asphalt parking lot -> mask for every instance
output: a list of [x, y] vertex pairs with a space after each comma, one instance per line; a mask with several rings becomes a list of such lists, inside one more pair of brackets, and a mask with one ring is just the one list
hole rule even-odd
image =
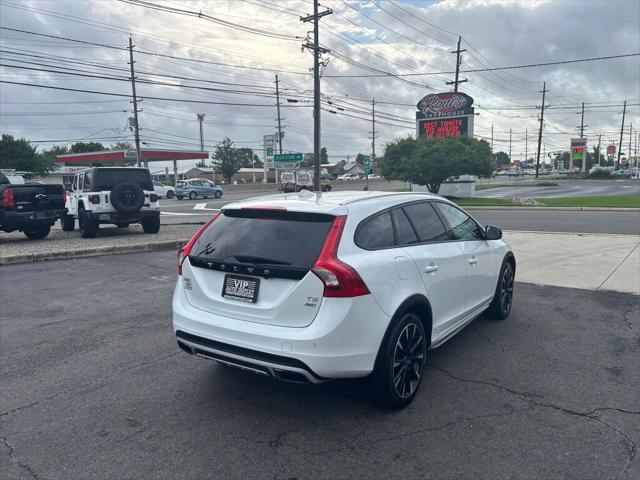
[[431, 353], [426, 377], [416, 401], [405, 411], [389, 413], [369, 403], [365, 381], [342, 381], [313, 386], [280, 383], [186, 355], [175, 346], [170, 323], [170, 303], [175, 277], [175, 252], [171, 251], [24, 264], [0, 267], [0, 438], [0, 469], [3, 479], [252, 478], [304, 479], [327, 478], [519, 478], [640, 479], [640, 378], [638, 374], [640, 319], [639, 296], [518, 283], [512, 316], [502, 323], [479, 318], [447, 344]]

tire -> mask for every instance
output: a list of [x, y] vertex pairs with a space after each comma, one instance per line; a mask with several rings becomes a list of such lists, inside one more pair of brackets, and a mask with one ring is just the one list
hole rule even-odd
[[402, 409], [409, 405], [415, 397], [420, 385], [424, 372], [426, 361], [427, 343], [428, 339], [420, 318], [414, 312], [407, 312], [394, 322], [382, 343], [371, 379], [372, 394], [375, 401], [385, 408], [397, 410]]
[[194, 200], [197, 198], [197, 193], [194, 191], [193, 191], [189, 193], [189, 199]]
[[513, 296], [515, 273], [515, 269], [512, 263], [504, 259], [500, 272], [493, 300], [488, 310], [488, 313], [491, 318], [498, 320], [506, 319], [509, 315], [513, 304]]
[[172, 199], [175, 195], [173, 191], [172, 190], [168, 190], [166, 196], [167, 199]]
[[130, 214], [137, 213], [143, 205], [145, 201], [145, 195], [143, 189], [137, 184], [129, 181], [125, 181], [116, 185], [111, 189], [110, 198], [110, 202], [117, 211], [123, 214]]
[[203, 199], [208, 199], [208, 196], [203, 196]]
[[62, 230], [65, 231], [74, 231], [75, 227], [75, 219], [73, 215], [67, 215], [65, 214], [61, 219]]
[[34, 240], [39, 240], [45, 238], [50, 232], [51, 227], [47, 224], [34, 224], [34, 225], [24, 229], [23, 232], [29, 239]]
[[92, 218], [85, 212], [84, 208], [79, 208], [79, 229], [81, 233], [81, 238], [95, 238], [99, 227], [99, 224], [97, 220]]
[[160, 215], [148, 216], [142, 218], [142, 225], [144, 233], [149, 234], [157, 234], [160, 229]]
[[221, 197], [222, 197], [222, 192], [220, 191], [216, 191], [214, 195], [215, 198], [217, 199]]
[[178, 196], [176, 198], [179, 200], [181, 200], [185, 197], [181, 196]]
[[129, 223], [125, 222], [121, 222], [123, 223], [116, 223], [116, 226], [119, 228], [127, 228], [129, 227]]

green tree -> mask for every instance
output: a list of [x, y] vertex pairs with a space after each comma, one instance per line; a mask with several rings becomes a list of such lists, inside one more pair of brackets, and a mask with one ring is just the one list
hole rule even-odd
[[109, 150], [126, 150], [133, 149], [134, 147], [131, 143], [127, 142], [120, 141], [115, 143], [110, 146]]
[[406, 138], [398, 140], [387, 145], [381, 166], [383, 175], [387, 178], [393, 179], [408, 180], [419, 185], [426, 185], [430, 192], [437, 194], [441, 185], [447, 178], [464, 174], [489, 175], [492, 170], [492, 155], [490, 146], [486, 141], [463, 137], [453, 137], [449, 138], [424, 138], [417, 140]]
[[55, 159], [44, 155], [36, 153], [36, 147], [32, 146], [29, 141], [23, 138], [17, 139], [10, 135], [3, 134], [0, 143], [0, 168], [7, 169], [14, 169], [20, 171], [42, 174], [54, 168]]
[[216, 145], [216, 149], [213, 158], [213, 166], [216, 173], [222, 174], [226, 181], [230, 182], [233, 176], [241, 167], [242, 163], [236, 149], [233, 147], [233, 143], [229, 137], [226, 137]]
[[44, 171], [49, 171], [53, 169], [56, 162], [57, 156], [69, 153], [69, 149], [65, 146], [54, 145], [50, 148], [37, 155], [39, 163], [42, 169], [47, 169]]
[[322, 147], [321, 149], [320, 156], [320, 163], [323, 164], [327, 164], [329, 163], [327, 151], [326, 147]]
[[507, 164], [507, 165], [511, 163], [509, 156], [506, 152], [500, 151], [495, 154], [495, 157], [497, 166], [503, 165]]
[[108, 150], [102, 143], [98, 142], [78, 142], [71, 145], [70, 150], [71, 153], [84, 153]]
[[245, 147], [236, 149], [236, 154], [238, 158], [241, 163], [241, 168], [260, 168], [264, 165], [262, 163], [252, 149], [247, 147]]
[[381, 175], [388, 179], [393, 179], [397, 180], [408, 181], [408, 166], [416, 147], [416, 140], [410, 137], [406, 137], [389, 142], [386, 146], [384, 157], [378, 159], [378, 165]]

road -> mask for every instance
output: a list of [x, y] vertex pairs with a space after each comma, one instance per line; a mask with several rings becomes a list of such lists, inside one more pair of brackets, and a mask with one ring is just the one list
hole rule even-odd
[[[490, 224], [498, 226], [505, 230], [587, 233], [640, 234], [640, 212], [625, 212], [581, 211], [531, 210], [523, 207], [516, 209], [503, 210], [475, 208], [469, 211], [478, 221], [484, 225]], [[249, 193], [229, 194], [218, 200], [205, 199], [191, 200], [161, 200], [162, 222], [166, 224], [206, 222], [219, 208], [229, 203], [262, 194], [251, 192]]]
[[430, 355], [422, 389], [413, 404], [402, 412], [382, 411], [369, 402], [364, 381], [344, 381], [312, 386], [281, 383], [189, 356], [177, 349], [170, 326], [170, 300], [175, 278], [175, 253], [171, 252], [108, 256], [0, 267], [0, 296], [3, 300], [0, 322], [0, 470], [4, 480], [24, 479], [127, 478], [185, 479], [448, 478], [490, 479], [501, 478], [640, 478], [640, 378], [637, 373], [640, 322], [637, 296], [518, 284], [511, 318], [502, 322], [479, 319]]
[[[557, 186], [537, 186], [499, 187], [476, 191], [476, 196], [490, 198], [551, 198], [581, 196], [605, 196], [628, 195], [640, 195], [640, 181], [636, 180], [545, 180], [543, 176], [538, 183], [547, 182], [557, 183]], [[508, 183], [515, 183], [512, 181], [500, 180], [489, 182], [493, 184]], [[529, 179], [517, 181], [521, 185], [532, 183]]]

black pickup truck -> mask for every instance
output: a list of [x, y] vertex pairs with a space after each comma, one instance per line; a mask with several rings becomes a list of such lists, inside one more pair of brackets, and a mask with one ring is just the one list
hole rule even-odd
[[53, 224], [66, 213], [65, 203], [66, 197], [66, 192], [63, 185], [24, 184], [11, 184], [7, 176], [0, 172], [0, 231], [11, 232], [16, 230], [21, 231], [30, 239], [42, 239], [48, 235]]

